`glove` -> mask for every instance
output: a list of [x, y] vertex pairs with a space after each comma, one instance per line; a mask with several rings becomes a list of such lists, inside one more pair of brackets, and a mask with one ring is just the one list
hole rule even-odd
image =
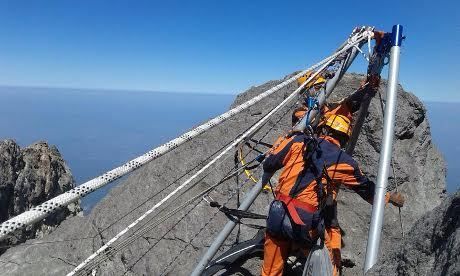
[[391, 203], [395, 206], [399, 207], [403, 207], [403, 206], [405, 202], [404, 196], [400, 193], [398, 192], [394, 192], [390, 194], [389, 201]]

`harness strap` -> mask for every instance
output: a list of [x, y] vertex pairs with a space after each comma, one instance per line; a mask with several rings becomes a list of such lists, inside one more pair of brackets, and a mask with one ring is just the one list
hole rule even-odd
[[302, 209], [311, 213], [315, 213], [318, 209], [314, 206], [308, 203], [300, 201], [287, 195], [286, 195], [279, 193], [276, 198], [278, 200], [282, 201], [287, 207], [289, 213], [292, 219], [296, 224], [301, 225], [305, 225], [305, 224], [300, 217], [296, 208]]

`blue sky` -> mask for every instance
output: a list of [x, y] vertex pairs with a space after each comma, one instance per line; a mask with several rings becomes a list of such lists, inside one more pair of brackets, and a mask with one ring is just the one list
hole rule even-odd
[[[346, 38], [355, 25], [371, 25], [390, 31], [393, 24], [399, 23], [404, 26], [407, 37], [402, 50], [400, 78], [405, 88], [426, 100], [460, 100], [459, 60], [460, 38], [459, 1], [381, 1], [377, 2], [315, 1], [109, 1], [16, 1], [0, 1], [0, 84], [9, 85], [171, 91], [205, 92], [233, 94], [271, 79], [277, 79], [295, 70], [300, 70], [330, 54]], [[351, 69], [357, 72], [365, 72], [365, 65], [361, 58]]]

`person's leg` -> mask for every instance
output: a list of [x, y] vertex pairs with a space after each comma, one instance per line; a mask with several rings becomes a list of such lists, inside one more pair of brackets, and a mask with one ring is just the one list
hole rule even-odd
[[326, 246], [328, 249], [330, 257], [333, 267], [333, 274], [334, 276], [338, 276], [339, 274], [340, 269], [341, 265], [341, 235], [340, 228], [338, 227], [329, 227], [327, 228], [326, 229], [325, 238], [325, 242]]
[[262, 269], [262, 276], [283, 276], [284, 264], [288, 256], [290, 244], [288, 241], [281, 240], [275, 239], [277, 238], [272, 237], [267, 233], [265, 236], [264, 253], [264, 257]]

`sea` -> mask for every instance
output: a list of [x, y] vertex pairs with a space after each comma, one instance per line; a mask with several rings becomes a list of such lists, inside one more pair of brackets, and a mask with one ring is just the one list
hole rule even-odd
[[[235, 99], [235, 95], [200, 93], [183, 93], [138, 91], [75, 89], [0, 86], [0, 139], [14, 139], [22, 148], [36, 141], [45, 141], [57, 147], [71, 169], [77, 185], [83, 183], [136, 157], [172, 139], [198, 125], [226, 111]], [[427, 102], [427, 106], [433, 139], [445, 157], [448, 166], [447, 191], [451, 194], [459, 188], [460, 180], [460, 146], [457, 140], [460, 134], [455, 112], [460, 109], [460, 103], [441, 103]], [[89, 195], [82, 200], [82, 207], [87, 213], [118, 181]]]

